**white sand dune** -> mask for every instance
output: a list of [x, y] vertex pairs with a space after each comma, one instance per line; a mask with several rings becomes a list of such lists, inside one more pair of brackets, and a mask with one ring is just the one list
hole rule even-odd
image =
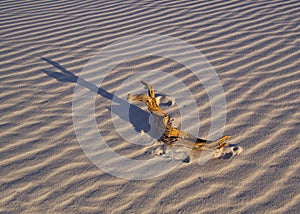
[[[299, 213], [300, 207], [299, 177], [300, 165], [299, 153], [300, 65], [300, 4], [299, 0], [219, 1], [172, 1], [168, 0], [156, 1], [28, 1], [1, 1], [0, 70], [0, 99], [1, 103], [0, 140], [0, 213]], [[147, 180], [129, 180], [115, 177], [99, 169], [86, 155], [77, 139], [74, 129], [72, 107], [73, 94], [78, 76], [90, 59], [103, 48], [134, 34], [158, 34], [170, 36], [189, 43], [200, 51], [210, 62], [221, 81], [226, 99], [227, 119], [224, 133], [232, 136], [229, 143], [241, 145], [245, 151], [239, 156], [229, 160], [213, 160], [203, 165], [183, 163], [170, 172], [159, 177]], [[121, 155], [137, 159], [144, 159], [150, 147], [126, 142], [115, 130], [110, 109], [113, 95], [121, 84], [131, 76], [141, 71], [160, 70], [175, 76], [185, 84], [196, 98], [201, 121], [199, 135], [202, 139], [209, 135], [211, 108], [205, 89], [187, 68], [175, 61], [157, 56], [142, 56], [125, 61], [114, 68], [107, 76], [100, 89], [88, 81], [83, 84], [87, 90], [95, 91], [95, 114], [99, 131], [109, 146]], [[135, 123], [142, 125], [148, 114], [140, 109], [140, 114]], [[90, 80], [98, 79], [97, 70], [90, 70]], [[128, 126], [121, 127], [126, 134], [134, 126], [128, 121]], [[130, 91], [120, 91], [119, 98], [123, 100]], [[138, 41], [131, 45], [133, 49], [144, 41]], [[161, 80], [157, 76], [157, 80], [150, 83], [155, 85]], [[143, 89], [138, 83], [137, 90]]]

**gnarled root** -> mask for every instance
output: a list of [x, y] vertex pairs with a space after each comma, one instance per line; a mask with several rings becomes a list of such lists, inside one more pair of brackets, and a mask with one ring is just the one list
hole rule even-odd
[[168, 145], [173, 146], [179, 146], [189, 148], [192, 150], [192, 153], [196, 153], [204, 150], [215, 151], [213, 156], [218, 158], [222, 157], [224, 148], [228, 146], [226, 142], [230, 136], [226, 135], [217, 140], [212, 142], [207, 142], [209, 141], [203, 139], [197, 138], [188, 133], [181, 131], [178, 129], [171, 126], [170, 119], [168, 115], [160, 108], [155, 97], [155, 93], [153, 87], [149, 84], [142, 81], [142, 83], [149, 92], [146, 94], [140, 94], [136, 95], [128, 94], [128, 101], [139, 101], [145, 103], [153, 116], [155, 125], [159, 130], [162, 134], [161, 141]]

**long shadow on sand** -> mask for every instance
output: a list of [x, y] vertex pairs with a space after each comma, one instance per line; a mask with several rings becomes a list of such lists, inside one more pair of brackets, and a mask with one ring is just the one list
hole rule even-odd
[[[113, 100], [119, 105], [114, 109], [120, 109], [120, 111], [114, 111], [118, 116], [132, 124], [136, 131], [140, 132], [142, 131], [151, 135], [149, 132], [150, 128], [150, 124], [144, 121], [149, 121], [150, 113], [146, 112], [138, 107], [127, 102], [127, 101], [115, 96], [104, 89], [97, 86], [81, 78], [81, 81], [76, 81], [80, 78], [71, 72], [58, 63], [51, 60], [47, 58], [40, 58], [60, 71], [54, 71], [45, 69], [41, 70], [50, 77], [54, 78], [61, 82], [70, 82], [79, 84], [84, 87], [111, 101]], [[126, 112], [126, 115], [124, 115], [124, 111], [121, 109], [127, 109], [129, 104], [129, 112]], [[151, 136], [154, 137], [156, 136]], [[128, 120], [129, 117], [129, 121]]]

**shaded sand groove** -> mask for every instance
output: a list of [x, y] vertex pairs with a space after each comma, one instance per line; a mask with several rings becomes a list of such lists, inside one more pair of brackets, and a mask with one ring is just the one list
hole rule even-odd
[[[185, 0], [137, 1], [34, 1], [1, 1], [0, 29], [0, 99], [1, 103], [0, 138], [0, 213], [249, 213], [299, 213], [299, 134], [300, 35], [300, 1], [294, 0], [224, 1], [189, 1]], [[166, 175], [146, 181], [131, 181], [114, 177], [100, 170], [85, 155], [75, 135], [72, 118], [72, 101], [75, 84], [78, 76], [88, 61], [103, 48], [130, 35], [151, 33], [172, 36], [187, 42], [197, 48], [209, 60], [222, 82], [227, 103], [227, 119], [225, 133], [231, 135], [230, 143], [242, 145], [244, 153], [232, 160], [213, 160], [202, 166], [182, 164]], [[98, 128], [109, 146], [122, 155], [135, 159], [147, 158], [151, 146], [137, 145], [125, 141], [114, 128], [110, 109], [113, 95], [121, 84], [131, 76], [143, 71], [159, 70], [174, 75], [184, 83], [195, 96], [201, 121], [199, 136], [204, 138], [208, 135], [211, 121], [211, 107], [204, 87], [186, 67], [170, 59], [144, 55], [124, 61], [115, 67], [107, 76], [101, 86], [86, 84], [87, 89], [95, 92], [95, 112]], [[150, 115], [142, 111], [143, 107], [138, 105], [143, 117], [133, 122], [140, 125]], [[98, 67], [88, 73], [94, 81], [99, 79]], [[130, 91], [122, 91], [118, 100], [120, 105]], [[175, 119], [179, 117], [178, 112], [171, 108], [165, 108]], [[144, 42], [138, 41], [127, 48], [134, 53], [135, 46]], [[128, 122], [128, 126], [121, 127], [123, 131], [131, 130], [134, 124]], [[144, 123], [139, 129], [148, 129]], [[151, 50], [156, 47], [149, 47], [143, 51]], [[171, 50], [181, 51], [177, 46]], [[156, 44], [162, 49], [167, 46]], [[191, 53], [183, 53], [189, 58]], [[150, 83], [156, 84], [159, 80]]]

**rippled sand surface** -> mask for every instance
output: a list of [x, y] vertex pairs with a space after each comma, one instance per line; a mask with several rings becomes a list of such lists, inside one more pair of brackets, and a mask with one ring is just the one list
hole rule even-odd
[[[0, 100], [1, 104], [0, 137], [0, 213], [252, 213], [299, 213], [299, 181], [300, 161], [299, 157], [300, 61], [300, 2], [296, 0], [228, 1], [224, 0], [210, 1], [167, 0], [157, 1], [27, 1], [1, 1], [0, 30]], [[223, 87], [227, 108], [225, 134], [231, 135], [230, 143], [242, 146], [244, 151], [241, 155], [229, 160], [212, 160], [204, 165], [192, 164], [181, 164], [169, 173], [149, 180], [129, 180], [115, 177], [98, 168], [86, 155], [78, 142], [73, 125], [72, 102], [77, 79], [87, 62], [103, 48], [134, 34], [159, 34], [174, 37], [186, 42], [198, 49], [209, 61], [216, 72]], [[100, 92], [94, 85], [84, 85], [90, 90], [95, 92], [95, 114], [99, 130], [110, 147], [119, 154], [135, 159], [144, 158], [148, 147], [134, 145], [123, 140], [115, 129], [112, 120], [110, 109], [114, 92], [129, 76], [141, 71], [160, 70], [174, 75], [188, 87], [197, 101], [201, 121], [199, 136], [205, 138], [208, 134], [211, 121], [210, 102], [204, 88], [183, 65], [161, 56], [141, 56], [127, 60], [115, 67], [102, 84]], [[97, 79], [96, 69], [89, 77]], [[123, 130], [133, 128], [130, 122]], [[124, 91], [124, 97], [130, 92]], [[143, 42], [139, 41], [131, 47]]]

